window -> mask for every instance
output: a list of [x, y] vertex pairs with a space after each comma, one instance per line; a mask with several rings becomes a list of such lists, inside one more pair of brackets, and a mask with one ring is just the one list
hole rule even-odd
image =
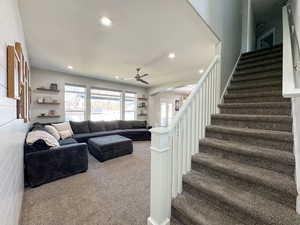
[[173, 105], [174, 104], [170, 103], [168, 105], [168, 126], [170, 126], [172, 122], [173, 114]]
[[103, 121], [120, 120], [121, 118], [121, 110], [122, 96], [122, 92], [109, 90], [97, 89], [91, 89], [91, 120], [96, 121], [105, 120]]
[[83, 121], [85, 118], [85, 107], [86, 93], [86, 89], [85, 87], [70, 85], [65, 85], [65, 118], [68, 122], [68, 120], [75, 121]]
[[162, 127], [166, 127], [167, 125], [167, 105], [164, 101], [162, 104], [161, 102], [160, 109], [161, 118], [160, 120], [160, 124]]
[[125, 120], [135, 120], [136, 118], [136, 112], [137, 104], [136, 106], [137, 95], [134, 93], [126, 92], [125, 95]]

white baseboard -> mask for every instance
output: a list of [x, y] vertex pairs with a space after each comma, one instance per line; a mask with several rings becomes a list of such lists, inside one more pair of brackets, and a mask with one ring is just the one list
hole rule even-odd
[[147, 221], [147, 225], [170, 225], [170, 219], [168, 218], [162, 223], [158, 223], [154, 221], [150, 216]]

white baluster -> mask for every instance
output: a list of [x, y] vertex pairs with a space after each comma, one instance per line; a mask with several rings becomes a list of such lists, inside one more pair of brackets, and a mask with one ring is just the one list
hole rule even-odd
[[151, 138], [152, 136], [151, 145], [151, 181], [150, 212], [150, 216], [148, 219], [148, 225], [170, 225], [171, 201], [171, 172], [172, 174], [171, 165], [171, 152], [169, 148], [169, 130], [166, 128], [152, 128], [151, 131]]
[[177, 191], [178, 185], [177, 186], [178, 173], [178, 166], [177, 161], [178, 163], [177, 156], [177, 151], [178, 147], [177, 142], [178, 138], [177, 137], [177, 125], [172, 135], [172, 169], [173, 173], [172, 186], [172, 197], [176, 197], [177, 195], [178, 189]]
[[190, 159], [188, 157], [188, 153], [187, 149], [188, 143], [188, 121], [187, 117], [188, 115], [186, 110], [186, 113], [185, 113], [183, 121], [184, 121], [184, 137], [183, 142], [184, 140], [183, 145], [184, 146], [183, 153], [183, 157], [184, 173], [186, 174], [188, 171], [188, 162]]
[[192, 138], [192, 132], [191, 134], [192, 128], [191, 130], [192, 124], [192, 110], [190, 106], [188, 109], [188, 122], [189, 120], [188, 125], [188, 143], [187, 147], [188, 155], [188, 171], [192, 170], [191, 169], [191, 154]]
[[184, 121], [180, 120], [178, 125], [179, 129], [178, 140], [178, 158], [177, 156], [178, 162], [178, 193], [181, 193], [182, 191], [182, 183], [183, 167], [182, 169], [183, 163], [182, 153], [183, 151], [183, 139], [182, 141], [183, 131], [182, 126], [183, 122]]

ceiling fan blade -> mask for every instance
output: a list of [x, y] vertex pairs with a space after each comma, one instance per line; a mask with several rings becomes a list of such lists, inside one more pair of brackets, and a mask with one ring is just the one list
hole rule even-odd
[[150, 84], [148, 82], [142, 79], [137, 80], [145, 84]]
[[148, 74], [144, 74], [140, 76], [140, 78], [145, 77], [150, 75]]

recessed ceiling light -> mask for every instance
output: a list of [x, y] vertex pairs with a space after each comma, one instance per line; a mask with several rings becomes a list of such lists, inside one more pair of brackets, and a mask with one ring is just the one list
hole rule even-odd
[[106, 17], [102, 17], [100, 21], [101, 21], [101, 24], [108, 27], [112, 25], [112, 23], [111, 19], [110, 19]]
[[120, 77], [119, 76], [115, 76], [115, 79], [119, 79]]
[[174, 59], [176, 57], [175, 53], [171, 52], [173, 53], [169, 53], [168, 57], [171, 59]]
[[67, 68], [71, 70], [73, 69], [73, 66], [69, 65]]
[[205, 73], [204, 72], [203, 68], [202, 70], [201, 68], [198, 72], [201, 74]]

